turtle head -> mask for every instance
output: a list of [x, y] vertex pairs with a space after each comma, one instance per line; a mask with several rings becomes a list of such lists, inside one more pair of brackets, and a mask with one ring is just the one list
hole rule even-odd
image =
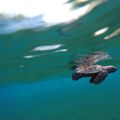
[[117, 68], [113, 66], [105, 66], [106, 70], [107, 68], [108, 73], [112, 73], [118, 70], [117, 69]]
[[69, 69], [74, 70], [79, 66], [75, 65], [74, 65]]

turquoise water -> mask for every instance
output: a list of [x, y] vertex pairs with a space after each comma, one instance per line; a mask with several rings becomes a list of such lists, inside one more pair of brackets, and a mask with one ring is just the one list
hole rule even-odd
[[[41, 30], [40, 28], [32, 28], [17, 30], [13, 27], [10, 31], [7, 27], [3, 29], [4, 24], [8, 24], [9, 19], [5, 20], [3, 25], [0, 24], [1, 29], [0, 32], [0, 97], [0, 120], [67, 120], [120, 120], [120, 95], [119, 93], [120, 89], [119, 85], [120, 83], [119, 79], [120, 75], [119, 76], [120, 53], [119, 55], [120, 47], [120, 22], [119, 24], [120, 17], [119, 13], [120, 7], [120, 0], [109, 0], [99, 5], [87, 14], [70, 24], [62, 24], [54, 26], [49, 27]], [[70, 63], [74, 60], [76, 55], [85, 55], [97, 51], [103, 51], [108, 53], [112, 58], [99, 63], [102, 65], [113, 65], [117, 67], [118, 71], [114, 73], [109, 75], [104, 82], [99, 85], [90, 84], [88, 78], [84, 78], [78, 81], [72, 81], [71, 76], [72, 72], [69, 69], [71, 65]], [[103, 28], [107, 30], [98, 35], [95, 35], [95, 32]], [[1, 24], [3, 19], [1, 16], [0, 20]], [[16, 21], [12, 21], [13, 23]]]

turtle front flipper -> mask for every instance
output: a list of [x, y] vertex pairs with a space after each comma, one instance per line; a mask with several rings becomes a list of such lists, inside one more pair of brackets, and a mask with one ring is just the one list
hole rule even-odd
[[72, 76], [72, 80], [76, 81], [77, 80], [83, 77], [83, 74], [79, 73], [73, 73]]
[[107, 77], [108, 73], [106, 70], [102, 70], [104, 71], [99, 72], [95, 78], [93, 80], [94, 85], [95, 84], [99, 84], [103, 81], [105, 81], [103, 80]]

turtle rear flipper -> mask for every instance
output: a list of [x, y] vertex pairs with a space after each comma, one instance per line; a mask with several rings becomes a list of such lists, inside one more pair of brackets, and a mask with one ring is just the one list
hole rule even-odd
[[103, 81], [105, 81], [103, 80], [107, 77], [108, 73], [106, 70], [104, 70], [99, 73], [98, 74], [93, 80], [93, 81], [95, 84], [99, 84]]
[[93, 83], [95, 78], [96, 78], [97, 74], [93, 74], [95, 75], [90, 75], [92, 76], [90, 80], [88, 81], [91, 83]]

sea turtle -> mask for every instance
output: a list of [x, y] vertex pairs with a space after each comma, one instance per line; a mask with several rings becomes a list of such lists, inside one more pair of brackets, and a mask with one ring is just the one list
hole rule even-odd
[[107, 77], [108, 73], [111, 73], [116, 71], [118, 69], [116, 67], [112, 66], [108, 66], [94, 65], [81, 65], [75, 68], [76, 69], [76, 73], [74, 73], [72, 74], [72, 78], [73, 80], [77, 80], [83, 77], [91, 77], [90, 82], [89, 80], [90, 83], [99, 84], [100, 83]]
[[72, 74], [72, 78], [73, 80], [77, 80], [83, 77], [91, 77], [90, 82], [91, 83], [99, 84], [100, 83], [107, 77], [108, 73], [111, 73], [116, 71], [117, 69], [116, 67], [112, 66], [103, 66], [96, 64], [98, 62], [105, 59], [110, 58], [108, 54], [104, 52], [99, 51], [101, 52], [96, 52], [89, 55], [84, 56], [81, 58], [75, 61], [75, 63], [72, 67], [71, 69], [76, 71], [75, 72], [75, 73]]

